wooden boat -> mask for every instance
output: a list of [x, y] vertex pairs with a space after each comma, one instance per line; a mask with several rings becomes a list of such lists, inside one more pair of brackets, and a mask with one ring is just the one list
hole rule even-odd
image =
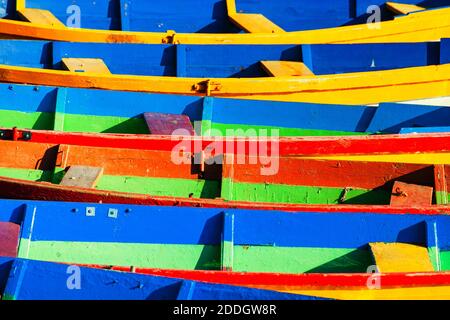
[[345, 138], [337, 137], [317, 137], [268, 139], [262, 138], [248, 138], [230, 137], [226, 138], [161, 136], [157, 135], [107, 134], [93, 134], [39, 130], [0, 129], [1, 139], [7, 140], [97, 147], [116, 148], [125, 148], [142, 150], [171, 151], [182, 141], [188, 149], [206, 153], [210, 147], [222, 144], [224, 151], [229, 145], [234, 146], [227, 152], [237, 155], [257, 155], [257, 151], [249, 147], [255, 144], [266, 141], [268, 154], [272, 154], [272, 145], [276, 147], [280, 156], [292, 156], [316, 159], [345, 160], [361, 160], [375, 162], [396, 162], [423, 164], [450, 164], [450, 137], [448, 133], [427, 134], [358, 136]]
[[[152, 1], [152, 12], [148, 12], [148, 6], [144, 6], [145, 1], [114, 1], [107, 4], [92, 3], [87, 1], [61, 1], [56, 4], [45, 0], [7, 1], [3, 11], [8, 17], [24, 20], [24, 22], [4, 19], [0, 20], [1, 36], [64, 41], [89, 42], [167, 43], [200, 44], [276, 43], [280, 44], [305, 43], [350, 43], [423, 41], [436, 40], [449, 35], [448, 8], [440, 8], [429, 10], [419, 6], [421, 1], [411, 0], [407, 4], [379, 1], [323, 1], [318, 5], [312, 5], [307, 1], [291, 1], [282, 4], [289, 6], [289, 10], [275, 2], [256, 3], [252, 1], [239, 0], [236, 4], [233, 0], [214, 2], [197, 1], [187, 4], [182, 1], [177, 1], [169, 6], [161, 1]], [[429, 8], [449, 5], [447, 0], [426, 2]], [[393, 20], [373, 23], [375, 18], [391, 19]], [[70, 27], [85, 27], [98, 29], [86, 29], [69, 28], [65, 26], [66, 21]], [[127, 32], [99, 30], [100, 29], [120, 29]], [[360, 22], [360, 25], [337, 26]], [[156, 31], [148, 33], [127, 30]], [[315, 28], [320, 30], [291, 31]], [[251, 34], [239, 34], [240, 29]], [[401, 14], [394, 19], [392, 13]], [[375, 10], [373, 5], [381, 5]], [[198, 33], [178, 33], [180, 32], [200, 32]]]
[[[308, 211], [297, 213], [272, 211], [208, 209], [79, 203], [6, 201], [1, 202], [0, 220], [4, 224], [22, 227], [13, 234], [20, 235], [18, 254], [19, 258], [77, 264], [113, 266], [120, 271], [130, 267], [137, 272], [152, 272], [171, 277], [178, 273], [181, 277], [247, 286], [257, 279], [251, 275], [241, 283], [237, 281], [243, 274], [234, 274], [229, 282], [224, 281], [219, 273], [203, 273], [182, 273], [189, 270], [231, 271], [241, 273], [280, 273], [278, 282], [275, 275], [267, 274], [267, 279], [273, 279], [272, 289], [294, 292], [297, 285], [301, 286], [302, 273], [332, 273], [336, 276], [330, 283], [333, 287], [321, 290], [350, 288], [366, 277], [353, 273], [379, 272], [394, 281], [392, 273], [429, 274], [428, 280], [417, 280], [416, 284], [433, 286], [448, 273], [448, 238], [445, 231], [450, 219], [448, 215], [417, 214], [374, 214], [362, 212], [317, 213]], [[282, 286], [290, 276], [295, 282], [284, 290]], [[261, 279], [252, 286], [270, 286], [270, 282], [265, 282]], [[142, 270], [148, 268], [160, 268], [173, 270], [160, 271]], [[394, 286], [402, 283], [388, 282], [386, 286]], [[323, 278], [316, 288], [322, 286], [327, 280]], [[337, 279], [341, 279], [341, 287], [337, 286]], [[308, 295], [319, 295], [315, 292]]]
[[[358, 162], [335, 160], [318, 160], [280, 157], [276, 154], [252, 156], [224, 154], [212, 149], [200, 156], [190, 152], [180, 145], [174, 152], [111, 148], [99, 148], [71, 145], [61, 145], [13, 141], [0, 141], [0, 147], [3, 157], [0, 161], [0, 192], [1, 198], [70, 201], [193, 206], [214, 206], [241, 207], [266, 204], [265, 208], [279, 208], [299, 210], [295, 205], [370, 205], [419, 206], [444, 205], [448, 204], [447, 183], [447, 166], [441, 165], [394, 163]], [[255, 145], [262, 150], [265, 145]]]
[[132, 272], [193, 280], [212, 283], [225, 284], [231, 284], [254, 288], [267, 289], [289, 293], [313, 295], [334, 299], [361, 300], [448, 300], [450, 296], [450, 274], [446, 272], [430, 272], [416, 273], [412, 272], [378, 273], [354, 273], [350, 274], [328, 273], [315, 273], [293, 274], [239, 272], [225, 271], [174, 270], [160, 269], [144, 269], [127, 267], [95, 266], [103, 269]]
[[[316, 300], [319, 298], [234, 286], [210, 284], [201, 282], [168, 278], [164, 277], [103, 270], [31, 260], [0, 257], [0, 277], [0, 283], [7, 283], [3, 290], [0, 294], [3, 300]], [[79, 275], [79, 280], [75, 277]]]
[[[68, 132], [149, 134], [170, 135], [177, 129], [193, 131], [202, 136], [270, 136], [273, 132], [278, 136], [338, 136], [400, 133], [403, 129], [425, 127], [443, 127], [447, 125], [447, 119], [450, 113], [450, 98], [434, 99], [397, 104], [391, 103], [382, 103], [377, 106], [356, 106], [277, 102], [207, 97], [202, 98], [178, 95], [152, 94], [111, 91], [4, 84], [0, 84], [0, 100], [5, 102], [0, 107], [0, 127], [15, 127], [22, 129], [56, 130]], [[181, 124], [184, 119], [191, 123], [174, 126], [155, 127], [155, 121], [146, 121], [145, 114], [159, 114], [158, 121], [168, 123], [175, 117]], [[337, 116], [341, 117], [342, 121], [335, 121]]]
[[[392, 272], [393, 263], [388, 265], [377, 256], [378, 267], [383, 266], [383, 270], [378, 273], [275, 273], [266, 272], [260, 273], [244, 271], [193, 270], [153, 269], [134, 267], [131, 262], [122, 266], [112, 266], [90, 265], [92, 267], [120, 271], [213, 283], [226, 284], [280, 291], [284, 292], [342, 299], [448, 299], [449, 275], [448, 271], [414, 272]], [[2, 250], [3, 255], [16, 257], [20, 234], [20, 224], [25, 228], [30, 222], [29, 215], [34, 215], [38, 224], [34, 228], [41, 230], [37, 236], [47, 233], [47, 228], [42, 229], [43, 223], [40, 218], [47, 215], [49, 220], [53, 221], [58, 212], [62, 212], [62, 221], [66, 221], [65, 217], [70, 210], [72, 219], [76, 214], [84, 215], [86, 206], [91, 206], [91, 210], [95, 209], [96, 216], [91, 218], [107, 222], [106, 208], [111, 209], [111, 205], [70, 204], [42, 202], [30, 202], [3, 200], [1, 204], [2, 210], [0, 216], [0, 234], [3, 250], [10, 243], [9, 253]], [[221, 229], [225, 230], [227, 221], [221, 219], [221, 209], [209, 210], [212, 215], [215, 210], [217, 218], [212, 218], [202, 210], [196, 209], [194, 215], [184, 212], [183, 219], [193, 216], [199, 216], [202, 212], [207, 215], [201, 220], [195, 219], [195, 224], [205, 222], [205, 232], [202, 237], [205, 241], [209, 233], [218, 234], [218, 238]], [[402, 225], [398, 227], [398, 231], [405, 225], [404, 220], [408, 220], [415, 215], [402, 216], [394, 215], [394, 220], [388, 219], [388, 228], [373, 220], [374, 215], [358, 213], [359, 215], [348, 215], [352, 223], [350, 229], [354, 227], [357, 217], [370, 217], [369, 223], [363, 230], [373, 227], [383, 229], [383, 235], [390, 232], [395, 232], [396, 228], [390, 229], [391, 225], [402, 218]], [[117, 217], [120, 226], [129, 225], [130, 220], [123, 213], [123, 209], [128, 210], [129, 215], [138, 210], [139, 212], [146, 211], [145, 219], [151, 219], [153, 214], [150, 209], [138, 206], [113, 207], [119, 209]], [[103, 236], [130, 228], [118, 229], [116, 224], [105, 224], [98, 228], [100, 221], [95, 226]], [[0, 262], [0, 289], [5, 287], [4, 281], [8, 276], [11, 262], [8, 264]], [[74, 223], [66, 222], [62, 225], [69, 225], [67, 237], [74, 237], [81, 232]], [[162, 208], [164, 216], [168, 221], [175, 212], [185, 210], [180, 208]], [[415, 221], [408, 221], [407, 225], [414, 226], [408, 229], [411, 235], [420, 233], [420, 224], [414, 227]], [[67, 255], [74, 247], [64, 247], [63, 252], [63, 259], [73, 259], [74, 255]], [[245, 230], [235, 228], [233, 232], [240, 232], [232, 239], [238, 240], [240, 233], [245, 234]], [[433, 222], [433, 216], [418, 215], [424, 220]], [[339, 236], [340, 228], [333, 229], [332, 237]], [[300, 221], [302, 216], [293, 214], [285, 214]], [[399, 232], [401, 242], [408, 233], [404, 231]], [[30, 252], [34, 253], [38, 248], [32, 244]], [[252, 253], [252, 245], [242, 254]], [[20, 241], [20, 247], [26, 240], [25, 234]], [[101, 250], [102, 255], [99, 260], [103, 259], [107, 254]], [[83, 224], [83, 216], [76, 222]], [[232, 223], [243, 221], [242, 219], [234, 219]], [[228, 252], [214, 247], [217, 252]], [[256, 221], [260, 221], [260, 215], [256, 214]], [[55, 255], [52, 253], [46, 256], [50, 258]], [[294, 232], [295, 237], [303, 237]], [[448, 220], [447, 216], [443, 216], [443, 220]], [[429, 222], [423, 222], [423, 228]], [[80, 242], [75, 242], [78, 246], [82, 246]], [[200, 233], [202, 228], [195, 228]], [[435, 252], [430, 247], [428, 252]], [[246, 211], [252, 215], [256, 212]], [[58, 223], [59, 218], [51, 224]], [[262, 248], [275, 250], [266, 246]], [[109, 276], [117, 275], [110, 272]], [[310, 220], [312, 214], [307, 214]], [[286, 260], [292, 261], [292, 256]], [[277, 213], [271, 212], [272, 217]], [[330, 220], [335, 221], [334, 215]], [[437, 223], [441, 226], [441, 219]], [[168, 210], [171, 214], [165, 215]], [[239, 258], [241, 253], [237, 250]], [[106, 232], [111, 227], [110, 233]], [[319, 234], [324, 234], [322, 229]], [[271, 260], [271, 265], [276, 261]], [[240, 215], [245, 211], [239, 211]], [[178, 228], [177, 222], [174, 228]], [[146, 233], [147, 237], [152, 233]], [[124, 243], [122, 245], [133, 245]], [[212, 253], [208, 251], [207, 256]], [[288, 218], [284, 217], [280, 221]], [[220, 268], [219, 264], [216, 269]]]
[[117, 44], [11, 40], [0, 40], [0, 49], [2, 53], [0, 64], [37, 68], [68, 70], [80, 72], [105, 73], [133, 75], [162, 76], [204, 78], [242, 78], [321, 75], [375, 71], [433, 65], [450, 62], [449, 39], [430, 42], [364, 44], [268, 45], [174, 45]]
[[[69, 57], [47, 61], [53, 65], [57, 60], [70, 71], [44, 69], [40, 68], [17, 66], [6, 64], [0, 65], [0, 81], [12, 83], [28, 83], [28, 84], [130, 91], [135, 91], [203, 96], [231, 97], [235, 98], [335, 104], [365, 104], [411, 100], [449, 96], [448, 84], [450, 72], [450, 50], [446, 50], [450, 45], [450, 40], [442, 40], [440, 54], [441, 65], [432, 65], [376, 71], [320, 75], [286, 76], [242, 78], [180, 77], [123, 75], [109, 73], [109, 68], [100, 61], [84, 58], [88, 53], [78, 52], [82, 57]], [[7, 41], [6, 46], [12, 46], [16, 55], [8, 54], [6, 60], [10, 59], [18, 62], [13, 56], [30, 59], [28, 47], [34, 43], [19, 41], [13, 42]], [[40, 59], [45, 54], [46, 50], [36, 50]], [[275, 62], [275, 70], [272, 74], [277, 74], [279, 62]], [[59, 51], [53, 48], [54, 56]], [[109, 55], [120, 57], [109, 51]], [[268, 68], [273, 68], [271, 61]], [[43, 47], [41, 42], [38, 49]]]

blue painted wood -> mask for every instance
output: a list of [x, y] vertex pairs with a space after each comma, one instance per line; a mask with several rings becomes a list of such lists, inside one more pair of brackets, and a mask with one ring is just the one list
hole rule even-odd
[[41, 68], [52, 68], [61, 69], [61, 58], [101, 58], [113, 73], [141, 75], [199, 77], [261, 77], [268, 76], [259, 62], [265, 60], [302, 61], [317, 75], [382, 70], [439, 64], [440, 60], [448, 63], [450, 52], [448, 41], [429, 43], [367, 44], [355, 45], [306, 45], [302, 46], [292, 45], [182, 45], [178, 47], [174, 45], [110, 44], [33, 41], [1, 40], [0, 45], [0, 64], [5, 64]]
[[[448, 119], [450, 115], [450, 108], [401, 104], [381, 104], [380, 107], [332, 105], [280, 102], [214, 98], [210, 97], [202, 98], [188, 96], [156, 94], [65, 88], [40, 87], [10, 84], [0, 84], [0, 109], [27, 112], [54, 112], [57, 105], [64, 106], [66, 113], [98, 116], [143, 117], [143, 113], [148, 112], [179, 114], [188, 116], [192, 122], [207, 120], [222, 124], [270, 126], [289, 128], [296, 128], [367, 133], [399, 133], [402, 128], [415, 127], [444, 127], [448, 125]], [[336, 117], [342, 120], [335, 121]]]
[[[10, 268], [6, 286], [1, 292], [10, 299], [21, 300], [315, 300], [318, 298], [307, 296], [290, 294], [271, 291], [246, 288], [236, 286], [220, 285], [155, 276], [95, 269], [54, 263], [21, 259], [6, 260], [0, 257], [0, 285], [5, 282], [5, 276], [8, 264]], [[78, 282], [77, 275], [81, 276]]]
[[415, 127], [417, 128], [402, 128], [399, 133], [402, 134], [421, 133], [449, 133], [450, 131], [450, 127], [423, 127], [419, 128]]
[[[325, 105], [304, 103], [281, 103], [270, 101], [255, 101], [253, 100], [245, 101], [233, 99], [204, 98], [210, 102], [204, 105], [204, 111], [203, 119], [225, 124], [246, 124], [272, 126], [276, 126], [288, 128], [296, 128], [330, 130], [357, 132], [365, 132], [375, 113], [376, 108], [364, 106]], [[338, 117], [341, 121], [335, 121]]]
[[[164, 32], [168, 30], [175, 30], [179, 32], [228, 33], [240, 32], [240, 29], [231, 23], [227, 16], [225, 0], [196, 0], [187, 2], [183, 0], [173, 0], [169, 2], [161, 0], [152, 0], [151, 5], [145, 0], [119, 0], [101, 1], [79, 0], [60, 0], [56, 2], [49, 0], [27, 0], [27, 7], [51, 10], [54, 15], [64, 23], [70, 25], [70, 19], [73, 14], [70, 6], [77, 6], [81, 13], [81, 27], [86, 28], [141, 31]], [[305, 30], [331, 27], [359, 23], [366, 23], [368, 16], [367, 12], [370, 5], [381, 5], [382, 20], [392, 19], [395, 15], [384, 8], [384, 0], [324, 0], [320, 1], [300, 0], [286, 0], [281, 4], [273, 0], [268, 1], [236, 0], [237, 12], [252, 13], [261, 13], [288, 31]], [[400, 0], [396, 2], [416, 4], [429, 8], [433, 8], [450, 5], [448, 0]], [[0, 17], [7, 16], [15, 18], [15, 0], [0, 1]]]
[[440, 63], [444, 64], [446, 63], [450, 63], [450, 39], [442, 39], [441, 44]]
[[[139, 243], [148, 243], [221, 245], [223, 230], [223, 209], [217, 209], [137, 206], [55, 202], [1, 200], [0, 221], [9, 221], [14, 212], [20, 210], [23, 218], [21, 239], [45, 241], [71, 241]], [[357, 213], [350, 214], [340, 213], [325, 214], [310, 212], [294, 213], [271, 211], [234, 210], [226, 210], [234, 216], [234, 229], [233, 240], [235, 245], [249, 245], [287, 247], [350, 248], [363, 248], [370, 242], [399, 242], [423, 245], [428, 245], [427, 223], [434, 220], [439, 226], [439, 230], [447, 230], [450, 226], [450, 217], [445, 215], [408, 215]], [[439, 235], [439, 249], [450, 250], [450, 234], [442, 231]], [[110, 219], [107, 214], [110, 208], [118, 209], [118, 219]], [[95, 217], [85, 215], [87, 207], [95, 207], [96, 213]]]
[[[303, 46], [303, 60], [308, 67], [316, 74], [326, 74], [370, 71], [385, 70], [397, 68], [402, 68], [431, 65], [440, 63], [439, 54], [440, 44], [436, 42], [434, 43], [374, 44], [334, 45], [307, 45]], [[450, 52], [449, 48], [444, 48], [443, 53]]]
[[411, 127], [411, 128], [447, 126], [450, 115], [450, 107], [439, 107], [419, 105], [408, 105], [387, 103], [383, 103], [379, 107], [375, 114], [371, 123], [367, 129], [368, 132], [399, 133], [401, 129]]

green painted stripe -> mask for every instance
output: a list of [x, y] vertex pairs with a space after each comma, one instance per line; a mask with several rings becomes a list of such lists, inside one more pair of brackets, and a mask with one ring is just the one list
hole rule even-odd
[[[126, 117], [108, 116], [99, 116], [76, 114], [69, 114], [58, 112], [54, 113], [38, 112], [25, 112], [6, 110], [0, 110], [0, 126], [5, 127], [12, 127], [16, 126], [21, 129], [52, 130], [71, 132], [116, 133], [149, 134], [149, 130], [143, 117], [130, 118]], [[368, 135], [365, 133], [359, 133], [343, 131], [306, 129], [296, 128], [289, 128], [273, 126], [213, 123], [210, 119], [201, 121], [201, 131], [203, 135], [210, 136], [211, 130], [217, 131], [216, 135], [225, 136], [237, 135], [246, 136], [254, 136], [259, 134], [261, 130], [266, 130], [269, 135], [271, 130], [278, 130], [278, 135], [287, 137], [292, 136], [337, 136], [360, 135]], [[234, 131], [227, 134], [227, 130]]]
[[[42, 241], [30, 241], [26, 239], [21, 239], [19, 251], [19, 257], [39, 260], [61, 262], [125, 266], [132, 266], [146, 268], [159, 268], [197, 270], [221, 270], [221, 246], [201, 245], [136, 244], [132, 243], [72, 242]], [[326, 248], [307, 248], [260, 246], [234, 246], [233, 271], [242, 272], [271, 272], [294, 273], [317, 272], [365, 272], [369, 266], [374, 264], [373, 259], [369, 251], [365, 250]]]
[[[300, 186], [276, 184], [255, 184], [235, 182], [228, 178], [223, 179], [222, 184], [218, 181], [189, 179], [160, 178], [144, 177], [103, 175], [97, 185], [98, 190], [117, 191], [153, 195], [181, 197], [206, 198], [210, 199], [221, 197], [226, 200], [278, 203], [317, 204], [339, 204], [345, 192], [343, 188], [332, 188], [309, 186]], [[22, 179], [30, 181], [46, 181], [59, 184], [64, 174], [63, 169], [59, 168], [54, 173], [35, 170], [8, 168], [0, 168], [0, 176]], [[390, 204], [390, 193], [384, 190], [349, 189], [346, 193], [344, 204]]]
[[71, 114], [38, 112], [32, 112], [28, 113], [24, 112], [5, 110], [0, 110], [0, 127], [12, 127], [16, 126], [21, 129], [50, 130], [55, 130], [71, 132], [118, 133], [145, 134], [150, 134], [145, 121], [142, 117], [130, 118], [125, 117], [103, 116], [98, 116]]
[[97, 185], [97, 189], [102, 190], [115, 191], [119, 190], [123, 192], [146, 194], [158, 196], [171, 196], [189, 198], [187, 197], [212, 199], [219, 196], [220, 181], [179, 179], [157, 178], [149, 178], [129, 176], [130, 177], [120, 176], [112, 176], [106, 175], [102, 177]]
[[[188, 197], [213, 199], [220, 196], [220, 181], [187, 179], [163, 178], [154, 178], [130, 176], [121, 176], [103, 175], [98, 182], [96, 189], [111, 191], [117, 191], [152, 195], [157, 196], [168, 196], [190, 198]], [[26, 180], [29, 181], [45, 181], [59, 184], [64, 174], [64, 169], [58, 168], [55, 173], [48, 171], [8, 168], [0, 168], [0, 176]]]
[[[235, 136], [237, 135], [246, 137], [263, 136], [271, 135], [271, 130], [278, 130], [278, 136], [284, 137], [303, 136], [339, 136], [362, 135], [369, 135], [366, 133], [362, 133], [342, 131], [311, 129], [291, 128], [271, 126], [236, 124], [227, 124], [217, 123], [205, 120], [202, 120], [202, 134], [206, 136], [211, 136], [211, 134], [223, 136]], [[267, 134], [261, 134], [261, 130], [266, 130]], [[235, 133], [239, 131], [239, 135]], [[219, 133], [215, 133], [216, 130]]]
[[54, 117], [54, 113], [36, 112], [30, 112], [32, 113], [14, 111], [6, 110], [0, 110], [0, 127], [17, 127], [21, 129], [49, 130], [53, 130]]
[[340, 201], [346, 190], [342, 188], [334, 188], [290, 185], [274, 184], [257, 184], [237, 182], [225, 177], [222, 182], [222, 197], [227, 200], [260, 202], [281, 203], [312, 204], [338, 204], [342, 203], [347, 204], [390, 204], [390, 193], [384, 190], [349, 189], [346, 193], [345, 198], [342, 202]]
[[436, 204], [441, 205], [445, 205], [449, 204], [449, 195], [447, 192], [443, 191], [435, 191], [436, 200]]

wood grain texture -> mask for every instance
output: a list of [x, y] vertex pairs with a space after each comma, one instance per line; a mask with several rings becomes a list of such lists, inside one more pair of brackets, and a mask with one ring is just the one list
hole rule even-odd
[[103, 173], [103, 168], [84, 166], [71, 166], [67, 172], [64, 176], [60, 184], [64, 186], [69, 186], [87, 188], [95, 188], [98, 181], [101, 177]]

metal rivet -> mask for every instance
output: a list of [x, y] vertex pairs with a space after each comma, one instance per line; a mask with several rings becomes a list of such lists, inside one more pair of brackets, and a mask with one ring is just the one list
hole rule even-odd
[[95, 207], [87, 207], [86, 210], [86, 216], [95, 216]]
[[117, 218], [118, 216], [118, 209], [110, 208], [108, 210], [108, 217], [113, 218]]
[[71, 211], [75, 213], [77, 213], [79, 211], [78, 208], [73, 208]]

